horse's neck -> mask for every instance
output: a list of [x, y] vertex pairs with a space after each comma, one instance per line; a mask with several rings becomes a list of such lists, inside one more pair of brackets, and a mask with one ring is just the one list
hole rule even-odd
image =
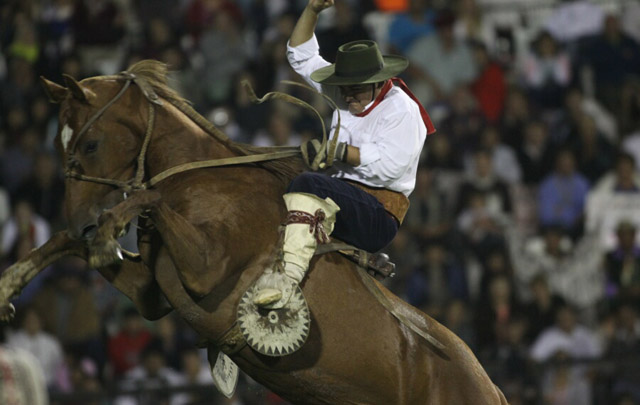
[[190, 118], [169, 102], [165, 102], [158, 110], [155, 126], [149, 146], [149, 164], [152, 175], [159, 171], [181, 164], [201, 160], [229, 157], [234, 155], [226, 145], [220, 140], [208, 133]]

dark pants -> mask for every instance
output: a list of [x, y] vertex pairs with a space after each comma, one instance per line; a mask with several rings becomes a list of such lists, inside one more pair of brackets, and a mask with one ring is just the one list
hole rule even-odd
[[331, 198], [340, 208], [336, 218], [336, 222], [332, 236], [361, 249], [371, 252], [377, 252], [389, 244], [397, 233], [398, 225], [395, 219], [386, 212], [382, 204], [374, 197], [362, 190], [344, 181], [321, 174], [306, 172], [293, 179], [288, 188], [287, 192], [299, 192], [313, 194], [321, 198]]

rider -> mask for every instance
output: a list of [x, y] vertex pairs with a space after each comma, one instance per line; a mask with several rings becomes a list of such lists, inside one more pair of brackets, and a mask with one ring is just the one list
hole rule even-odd
[[[333, 168], [325, 174], [308, 172], [298, 176], [290, 184], [284, 198], [289, 213], [285, 222], [283, 250], [284, 274], [270, 271], [260, 279], [254, 301], [256, 305], [269, 308], [278, 308], [286, 304], [295, 286], [304, 276], [318, 243], [326, 242], [331, 233], [340, 240], [370, 252], [375, 252], [385, 247], [394, 237], [408, 207], [408, 196], [414, 188], [419, 157], [427, 135], [435, 131], [427, 113], [400, 79], [393, 77], [407, 69], [408, 61], [400, 56], [382, 56], [375, 42], [366, 40], [350, 42], [339, 47], [335, 64], [330, 64], [319, 55], [319, 47], [314, 32], [320, 12], [334, 5], [334, 0], [309, 0], [294, 29], [288, 44], [287, 53], [290, 66], [310, 84], [334, 99], [340, 108], [341, 124]], [[317, 142], [309, 142], [302, 146], [310, 157], [328, 153]], [[337, 124], [337, 111], [333, 111], [332, 134]]]

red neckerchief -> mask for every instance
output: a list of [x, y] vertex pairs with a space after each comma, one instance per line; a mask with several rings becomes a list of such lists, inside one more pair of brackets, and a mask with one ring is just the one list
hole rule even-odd
[[385, 82], [379, 94], [374, 101], [372, 105], [361, 113], [355, 115], [359, 117], [363, 117], [367, 115], [381, 102], [395, 83], [418, 105], [422, 119], [427, 129], [427, 135], [431, 134], [435, 132], [435, 128], [427, 112], [402, 79], [394, 77]]

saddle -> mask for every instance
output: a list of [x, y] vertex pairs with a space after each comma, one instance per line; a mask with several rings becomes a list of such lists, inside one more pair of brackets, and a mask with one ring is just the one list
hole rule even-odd
[[341, 242], [334, 242], [326, 244], [322, 244], [317, 247], [315, 255], [319, 255], [336, 251], [357, 264], [375, 278], [380, 281], [395, 276], [395, 264], [391, 262], [389, 256], [384, 253], [372, 253]]

